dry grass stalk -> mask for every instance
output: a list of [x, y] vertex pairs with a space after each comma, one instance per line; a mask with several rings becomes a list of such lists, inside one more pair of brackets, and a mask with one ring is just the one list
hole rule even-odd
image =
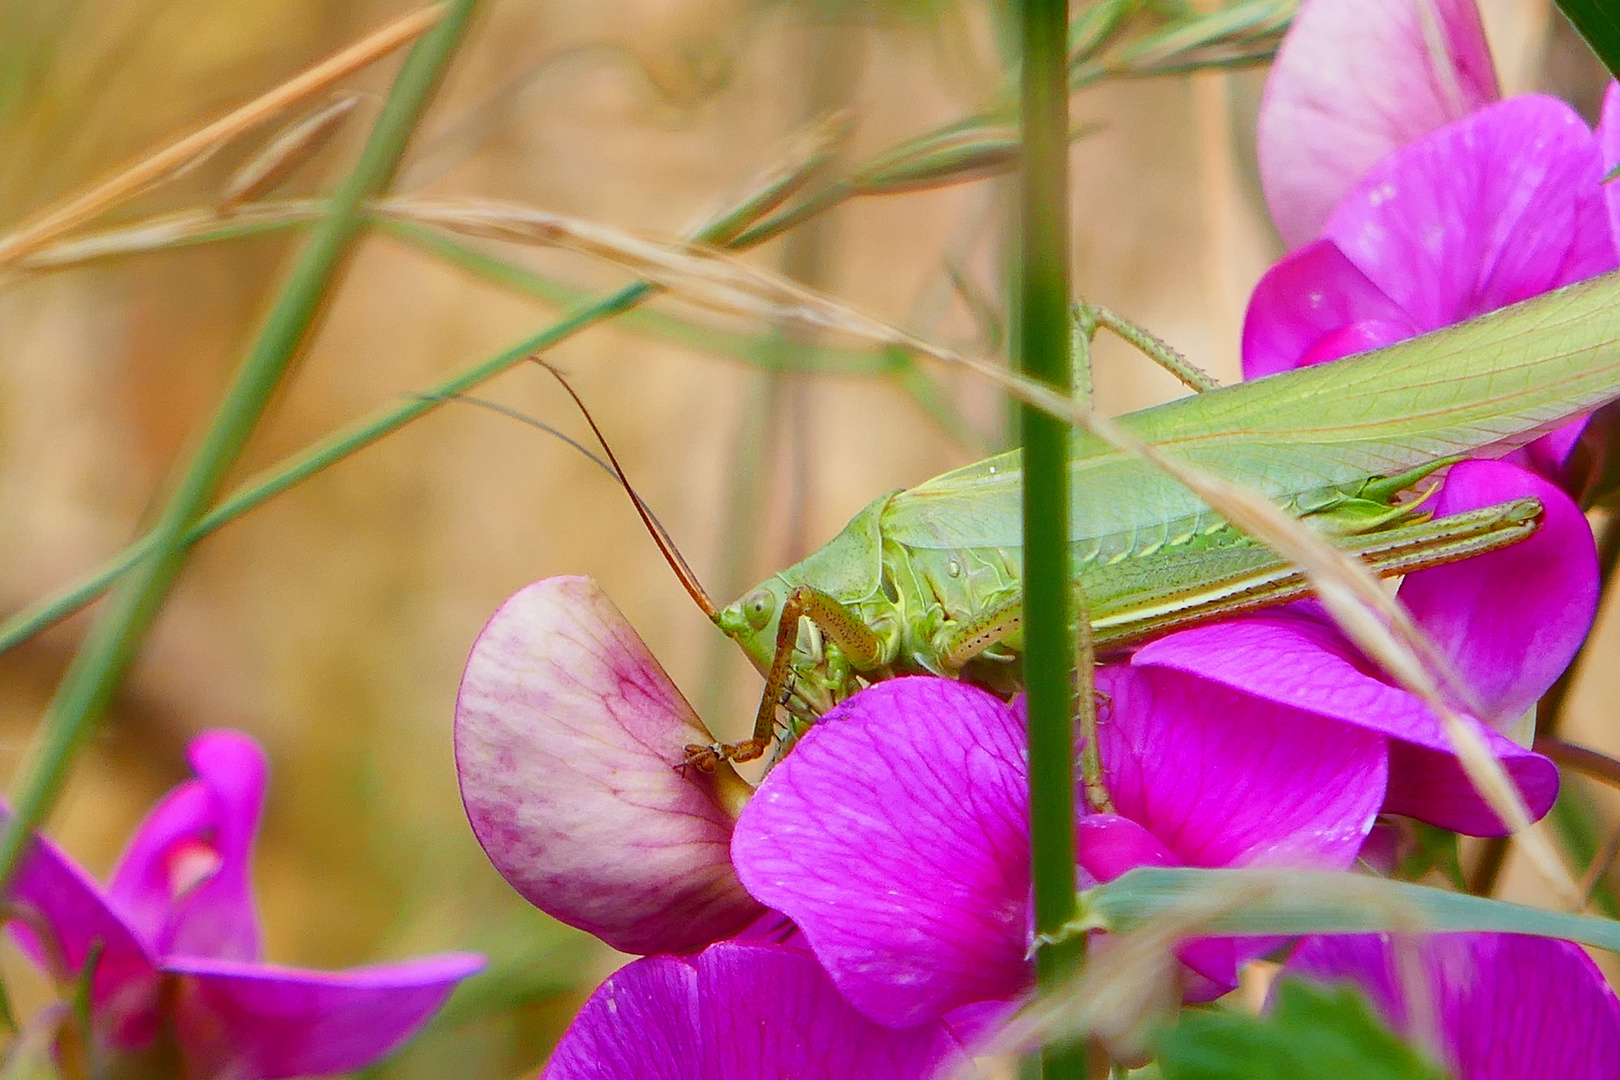
[[815, 174], [846, 147], [855, 130], [855, 118], [852, 110], [836, 110], [818, 118], [790, 137], [780, 151], [771, 157], [771, 163], [740, 186], [738, 194], [720, 201], [720, 208], [704, 215], [690, 233], [708, 237], [713, 244], [725, 246], [747, 226], [757, 222], [802, 190]]
[[221, 214], [230, 213], [243, 204], [271, 191], [325, 146], [362, 99], [362, 94], [346, 91], [335, 96], [333, 100], [278, 132], [262, 149], [237, 170], [222, 189], [217, 208]]
[[181, 171], [224, 144], [337, 83], [421, 35], [444, 17], [444, 4], [436, 4], [403, 17], [219, 119], [145, 157], [84, 192], [37, 213], [0, 240], [0, 269], [10, 266], [97, 215]]

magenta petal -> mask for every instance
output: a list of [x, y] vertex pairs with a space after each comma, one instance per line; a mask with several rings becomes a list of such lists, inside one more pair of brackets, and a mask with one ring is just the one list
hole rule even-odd
[[[1498, 818], [1475, 792], [1450, 750], [1450, 742], [1435, 718], [1414, 696], [1379, 679], [1374, 668], [1308, 605], [1185, 631], [1149, 643], [1135, 654], [1132, 664], [1179, 670], [1254, 698], [1390, 736], [1389, 787], [1384, 808], [1474, 835], [1498, 835], [1503, 829]], [[1558, 773], [1551, 762], [1486, 729], [1487, 740], [1516, 784], [1535, 818], [1545, 814], [1557, 793]]]
[[[1135, 821], [1110, 813], [1093, 813], [1077, 822], [1077, 846], [1080, 863], [1085, 872], [1099, 882], [1111, 881], [1129, 870], [1142, 866], [1177, 866], [1182, 864], [1158, 839]], [[1176, 948], [1178, 958], [1190, 969], [1184, 981], [1184, 1001], [1195, 1002], [1213, 1000], [1236, 987], [1237, 957], [1232, 939], [1209, 938], [1185, 941]]]
[[475, 954], [449, 954], [397, 963], [327, 973], [196, 957], [179, 958], [164, 966], [179, 982], [175, 1016], [176, 1032], [191, 1075], [249, 1080], [340, 1073], [362, 1068], [397, 1048], [436, 1012], [457, 983], [482, 968], [484, 958]]
[[1547, 434], [1498, 459], [1520, 466], [1557, 482], [1562, 490], [1573, 490], [1567, 468], [1572, 454], [1589, 421], [1590, 416], [1584, 416], [1556, 428]]
[[[1606, 178], [1620, 163], [1620, 82], [1611, 81], [1605, 93], [1601, 118], [1596, 134], [1599, 147], [1601, 173]], [[1603, 188], [1604, 203], [1610, 225], [1611, 237], [1620, 251], [1620, 184], [1610, 180]]]
[[1243, 329], [1242, 357], [1244, 378], [1251, 379], [1391, 344], [1419, 332], [1403, 310], [1387, 296], [1329, 240], [1311, 243], [1279, 261], [1262, 277], [1250, 299]]
[[[136, 932], [107, 901], [97, 884], [51, 842], [36, 837], [31, 851], [24, 859], [9, 892], [9, 901], [33, 913], [51, 937], [52, 945], [43, 948], [36, 935], [33, 919], [12, 921], [10, 926], [21, 947], [39, 967], [46, 968], [58, 959], [67, 970], [50, 972], [58, 977], [71, 977], [83, 969], [95, 942], [102, 946], [91, 990], [96, 1018], [115, 1045], [129, 1047], [144, 1045], [157, 1033], [160, 1024], [159, 1003], [160, 980], [155, 961]], [[0, 821], [10, 820], [9, 810], [0, 814]]]
[[154, 807], [132, 837], [109, 886], [108, 897], [161, 955], [184, 954], [250, 961], [260, 956], [259, 927], [250, 884], [251, 853], [263, 805], [267, 768], [263, 751], [253, 739], [234, 731], [216, 730], [197, 736], [187, 749], [197, 779], [177, 786]]
[[[1439, 1049], [1457, 1080], [1519, 1080], [1526, 1077], [1557, 1077], [1561, 1080], [1595, 1080], [1612, 1077], [1620, 1054], [1620, 1003], [1589, 956], [1569, 942], [1506, 934], [1444, 934], [1396, 944], [1384, 935], [1308, 939], [1282, 971], [1320, 981], [1348, 981], [1362, 988], [1392, 1025]], [[1401, 947], [1414, 948], [1424, 989], [1430, 996], [1438, 1031], [1410, 1033], [1413, 1017], [1422, 1015], [1403, 999], [1396, 956]]]
[[633, 630], [593, 581], [576, 577], [543, 580], [516, 593], [494, 615], [472, 649], [456, 705], [455, 750], [462, 795], [473, 830], [495, 867], [525, 898], [550, 914], [627, 952], [687, 951], [740, 930], [762, 913], [731, 870], [729, 844], [735, 806], [747, 789], [727, 765], [715, 777], [681, 767], [686, 743], [711, 743], [711, 736]]
[[1513, 465], [1491, 461], [1465, 461], [1452, 467], [1432, 509], [1440, 517], [1524, 497], [1537, 497], [1545, 509], [1541, 527], [1530, 539], [1503, 550], [1410, 575], [1402, 583], [1399, 596], [1486, 709], [1485, 721], [1501, 731], [1512, 724], [1542, 696], [1572, 660], [1592, 625], [1600, 589], [1598, 558], [1589, 525], [1575, 503], [1553, 484]]
[[1308, 0], [1300, 8], [1272, 66], [1260, 112], [1258, 142], [1262, 180], [1273, 218], [1290, 248], [1316, 237], [1332, 210], [1373, 164], [1394, 150], [1498, 98], [1499, 91], [1474, 0]]
[[598, 988], [560, 1041], [543, 1075], [546, 1080], [772, 1080], [925, 1080], [966, 1062], [947, 1026], [938, 1022], [902, 1031], [880, 1027], [848, 1007], [809, 953], [765, 945], [720, 943], [691, 958], [660, 956], [638, 960], [615, 973]]
[[1030, 882], [1024, 726], [1014, 710], [988, 693], [965, 684], [934, 678], [901, 678], [877, 684], [833, 709], [766, 778], [739, 820], [731, 851], [740, 877], [755, 897], [793, 918], [840, 990], [858, 1010], [881, 1023], [900, 1026], [922, 1023], [968, 1002], [1012, 997], [1026, 985]]
[[1112, 813], [1096, 813], [1087, 815], [1077, 823], [1077, 851], [1082, 869], [1098, 882], [1109, 882], [1130, 870], [1143, 866], [1165, 867], [1182, 865], [1181, 861], [1156, 837], [1135, 821]]
[[1560, 100], [1531, 94], [1495, 104], [1403, 148], [1376, 164], [1331, 215], [1323, 233], [1423, 330], [1436, 329], [1613, 268], [1617, 259], [1598, 185], [1600, 173], [1596, 142], [1582, 119]]
[[1113, 664], [1098, 671], [1097, 688], [1107, 701], [1098, 733], [1106, 778], [1118, 813], [1144, 826], [1184, 864], [1205, 867], [1275, 865], [1342, 868], [1351, 865], [1379, 809], [1388, 775], [1385, 742], [1379, 735], [1164, 668]]

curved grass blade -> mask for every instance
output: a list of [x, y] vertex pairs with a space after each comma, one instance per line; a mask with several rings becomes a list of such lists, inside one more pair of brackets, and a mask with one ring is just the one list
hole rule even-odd
[[476, 0], [455, 0], [410, 52], [399, 73], [357, 163], [331, 200], [329, 215], [313, 231], [256, 340], [150, 534], [151, 557], [126, 579], [80, 648], [53, 699], [30, 752], [14, 802], [16, 812], [0, 837], [0, 884], [11, 877], [35, 829], [54, 802], [75, 753], [87, 733], [106, 712], [147, 628], [156, 616], [189, 551], [188, 536], [213, 499], [318, 316], [331, 287], [364, 223], [363, 203], [387, 189], [421, 115], [430, 100], [472, 14]]
[[1620, 953], [1620, 921], [1563, 913], [1367, 875], [1308, 870], [1155, 868], [1143, 867], [1081, 894], [1081, 915], [1070, 931], [1101, 929], [1120, 934], [1140, 929], [1159, 919], [1172, 920], [1199, 934], [1230, 936], [1291, 936], [1311, 934], [1485, 932], [1524, 934], [1572, 941]]

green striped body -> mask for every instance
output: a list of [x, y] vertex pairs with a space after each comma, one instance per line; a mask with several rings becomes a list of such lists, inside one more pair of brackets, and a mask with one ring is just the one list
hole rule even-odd
[[[1620, 394], [1620, 275], [1611, 274], [1373, 353], [1189, 397], [1122, 418], [1134, 432], [1188, 462], [1261, 492], [1344, 545], [1376, 559], [1389, 538], [1443, 548], [1454, 529], [1396, 509], [1397, 492], [1452, 458], [1500, 455]], [[776, 639], [776, 613], [793, 585], [808, 584], [838, 599], [884, 639], [884, 661], [865, 672], [851, 672], [808, 624], [801, 629], [790, 712], [808, 720], [870, 679], [913, 670], [956, 675], [939, 645], [954, 629], [1020, 597], [1022, 478], [1017, 451], [978, 462], [874, 501], [823, 549], [780, 573], [724, 611], [717, 621], [762, 667], [769, 664]], [[1071, 529], [1077, 585], [1083, 592], [1101, 651], [1235, 611], [1292, 598], [1286, 564], [1230, 527], [1168, 474], [1079, 432], [1071, 459]], [[1015, 632], [961, 673], [1002, 689], [1017, 685]], [[1534, 528], [1534, 503], [1498, 510], [1503, 522], [1478, 526], [1509, 543]], [[1421, 566], [1390, 555], [1385, 573]], [[1489, 548], [1462, 544], [1454, 558]]]

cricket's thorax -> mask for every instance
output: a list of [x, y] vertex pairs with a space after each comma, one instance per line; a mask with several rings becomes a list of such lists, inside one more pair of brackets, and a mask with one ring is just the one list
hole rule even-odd
[[904, 620], [887, 585], [881, 546], [881, 518], [892, 492], [870, 503], [830, 542], [803, 561], [779, 573], [721, 612], [717, 620], [722, 630], [739, 642], [760, 670], [767, 670], [774, 659], [783, 609], [797, 586], [808, 586], [838, 602], [854, 623], [878, 636], [881, 647], [877, 665], [854, 669], [833, 634], [826, 633], [810, 619], [797, 619], [787, 710], [796, 722], [807, 724], [861, 688], [870, 678], [890, 675], [892, 659], [898, 655]]

